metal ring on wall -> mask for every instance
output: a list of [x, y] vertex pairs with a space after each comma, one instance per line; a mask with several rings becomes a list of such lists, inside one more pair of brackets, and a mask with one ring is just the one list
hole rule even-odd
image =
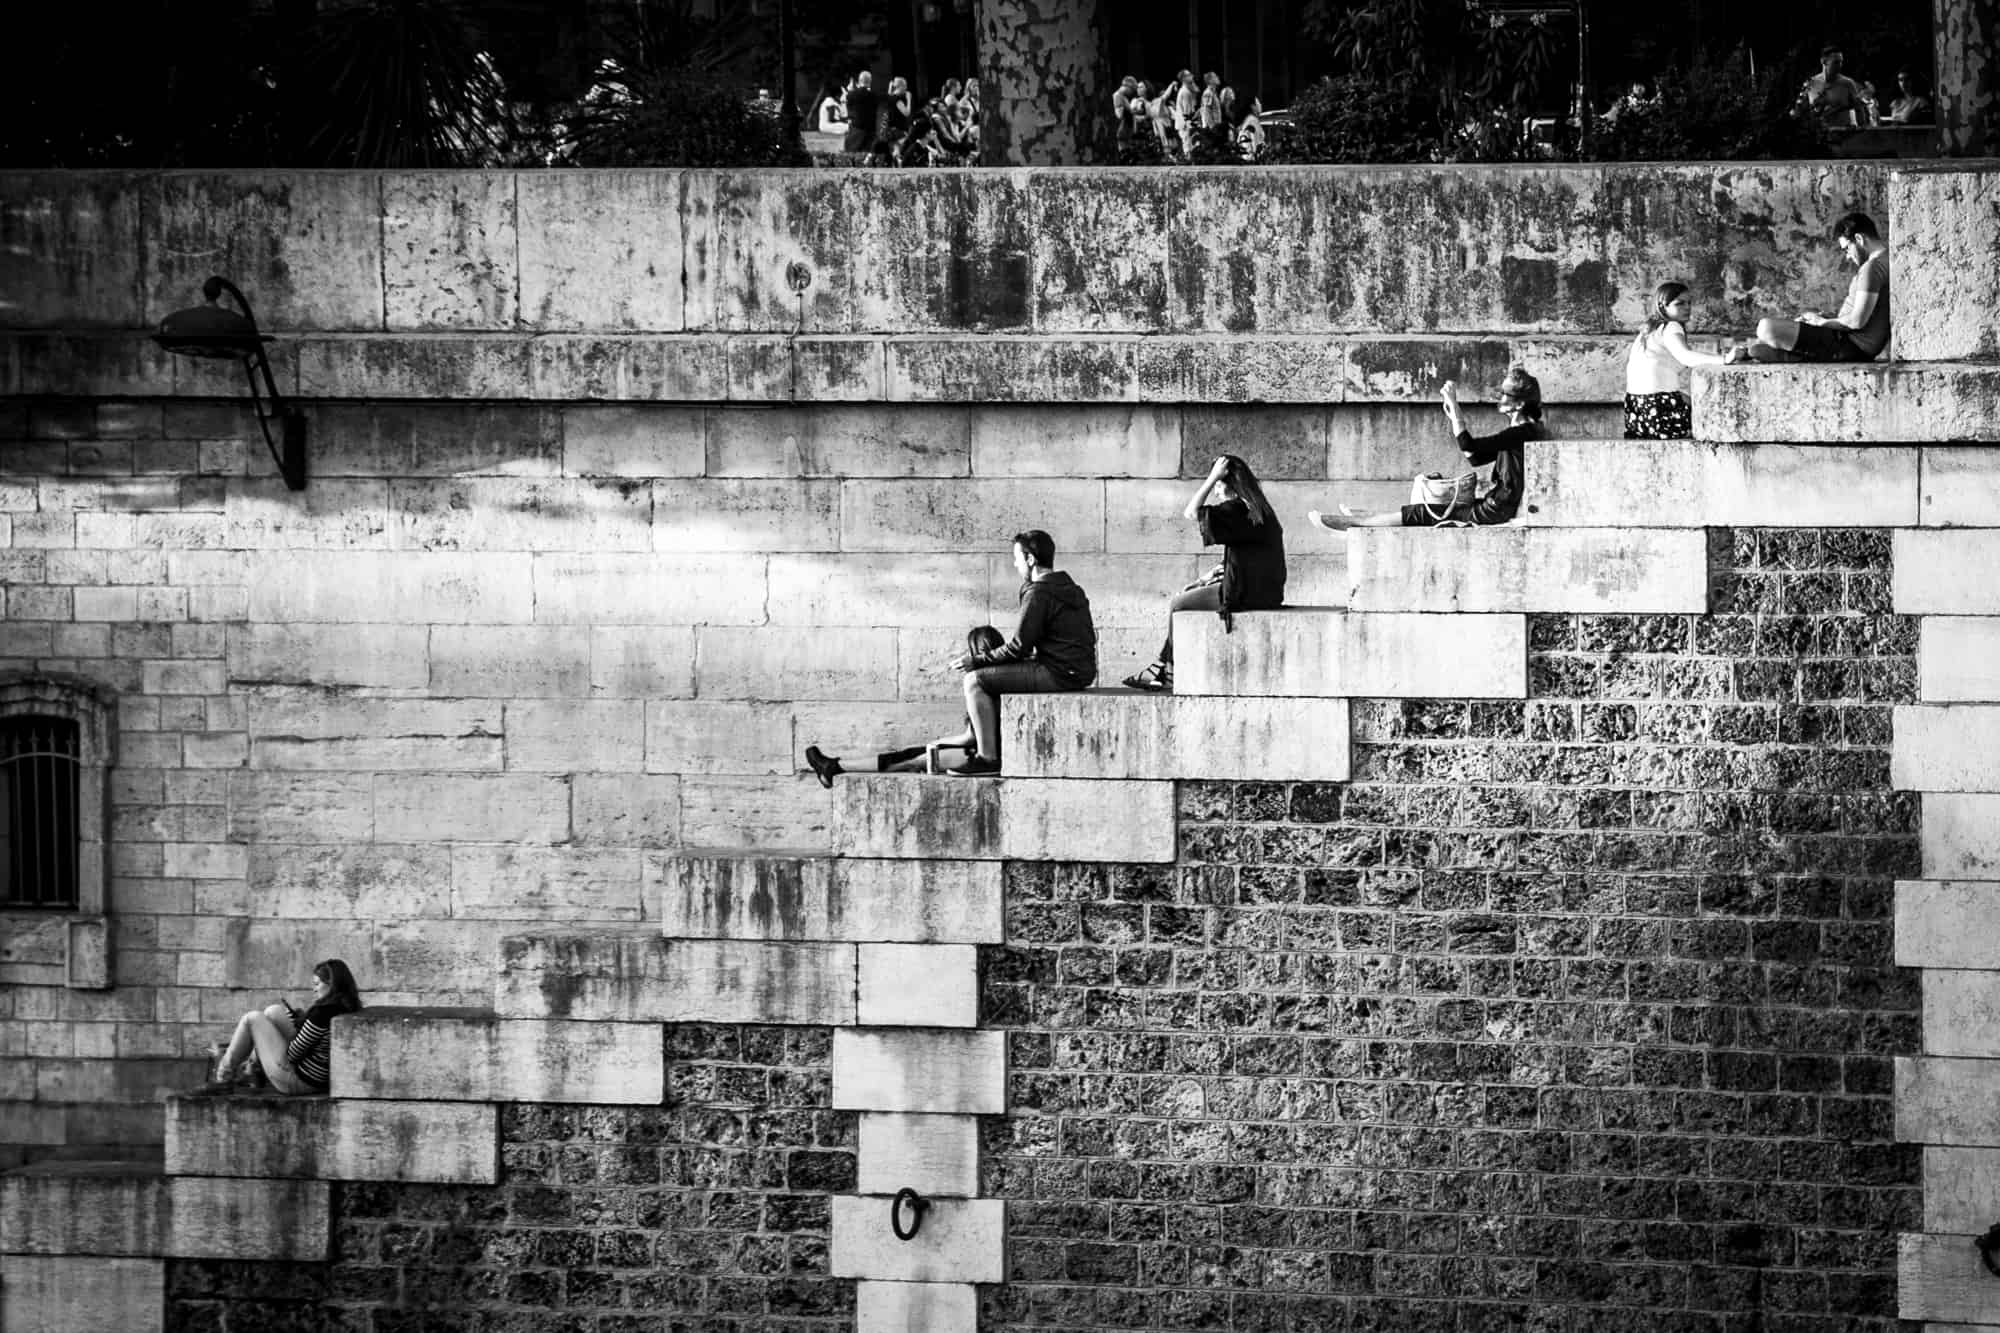
[[[911, 1188], [905, 1187], [897, 1192], [892, 1201], [891, 1212], [891, 1229], [898, 1239], [906, 1242], [914, 1238], [920, 1230], [925, 1212], [929, 1209], [931, 1203]], [[902, 1224], [903, 1209], [907, 1202], [910, 1213], [910, 1223], [906, 1232]]]

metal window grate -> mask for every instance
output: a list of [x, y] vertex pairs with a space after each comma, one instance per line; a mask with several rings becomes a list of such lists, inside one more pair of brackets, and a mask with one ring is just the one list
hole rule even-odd
[[0, 907], [50, 909], [75, 908], [78, 901], [77, 847], [80, 752], [79, 729], [74, 720], [43, 716], [28, 716], [0, 720]]

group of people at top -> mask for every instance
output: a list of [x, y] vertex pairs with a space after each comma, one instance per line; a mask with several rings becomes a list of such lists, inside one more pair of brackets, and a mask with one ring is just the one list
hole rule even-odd
[[[967, 719], [963, 730], [928, 743], [847, 759], [807, 746], [805, 764], [826, 787], [843, 772], [912, 770], [936, 764], [938, 750], [966, 751], [969, 757], [945, 771], [967, 777], [1001, 773], [998, 699], [1004, 695], [1082, 690], [1098, 677], [1097, 636], [1086, 592], [1057, 567], [1055, 541], [1043, 530], [1015, 534], [1010, 551], [1020, 582], [1016, 627], [1011, 637], [985, 625], [974, 630], [948, 668], [960, 674]], [[1833, 227], [1834, 242], [1856, 270], [1840, 309], [1831, 316], [1811, 312], [1762, 318], [1752, 337], [1722, 354], [1697, 350], [1687, 340], [1695, 306], [1687, 283], [1661, 283], [1628, 350], [1624, 432], [1628, 438], [1680, 438], [1692, 431], [1687, 378], [1691, 366], [1740, 362], [1867, 361], [1879, 354], [1889, 337], [1888, 247], [1867, 214], [1844, 215]], [[1286, 583], [1285, 530], [1248, 463], [1232, 454], [1216, 458], [1182, 510], [1205, 546], [1221, 546], [1223, 559], [1203, 578], [1175, 593], [1168, 602], [1168, 631], [1154, 660], [1123, 682], [1146, 692], [1173, 689], [1173, 613], [1211, 610], [1228, 630], [1233, 612], [1282, 607]], [[1453, 480], [1432, 474], [1414, 480], [1410, 504], [1382, 512], [1308, 510], [1307, 517], [1316, 527], [1486, 525], [1510, 522], [1519, 511], [1525, 487], [1526, 444], [1548, 437], [1539, 379], [1516, 365], [1498, 383], [1494, 405], [1504, 424], [1487, 434], [1475, 434], [1452, 381], [1440, 386], [1442, 408], [1461, 457], [1473, 471]]]
[[1799, 109], [1832, 130], [1865, 128], [1875, 124], [1928, 124], [1934, 112], [1921, 75], [1908, 65], [1896, 70], [1897, 96], [1886, 109], [1880, 108], [1873, 83], [1856, 81], [1844, 73], [1844, 53], [1838, 45], [1829, 44], [1820, 54], [1821, 71], [1804, 82], [1798, 101]]
[[1172, 81], [1159, 88], [1127, 74], [1111, 96], [1116, 139], [1121, 148], [1154, 140], [1167, 158], [1192, 158], [1201, 139], [1221, 137], [1246, 161], [1257, 159], [1264, 145], [1261, 102], [1254, 97], [1241, 97], [1213, 71], [1205, 73], [1198, 83], [1192, 71], [1183, 68]]
[[821, 98], [815, 119], [821, 132], [842, 133], [844, 152], [866, 155], [871, 165], [910, 166], [958, 165], [970, 161], [977, 151], [980, 98], [978, 79], [948, 79], [938, 93], [918, 102], [905, 77], [892, 77], [883, 93], [875, 91], [871, 72], [863, 70], [837, 94]]

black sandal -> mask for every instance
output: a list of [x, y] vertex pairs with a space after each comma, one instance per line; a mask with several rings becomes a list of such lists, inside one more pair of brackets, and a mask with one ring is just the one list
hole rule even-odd
[[830, 789], [833, 784], [833, 778], [842, 771], [838, 760], [827, 757], [815, 746], [808, 746], [804, 753], [807, 762], [822, 787]]
[[1138, 673], [1124, 679], [1123, 684], [1127, 687], [1146, 692], [1164, 692], [1172, 689], [1173, 679], [1171, 667], [1159, 662], [1154, 662]]

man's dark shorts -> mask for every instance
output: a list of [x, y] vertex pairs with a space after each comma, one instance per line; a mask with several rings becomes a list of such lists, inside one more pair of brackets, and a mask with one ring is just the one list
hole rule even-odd
[[1799, 360], [1809, 362], [1859, 362], [1872, 360], [1876, 354], [1864, 351], [1854, 343], [1847, 331], [1816, 324], [1801, 323], [1792, 353]]

